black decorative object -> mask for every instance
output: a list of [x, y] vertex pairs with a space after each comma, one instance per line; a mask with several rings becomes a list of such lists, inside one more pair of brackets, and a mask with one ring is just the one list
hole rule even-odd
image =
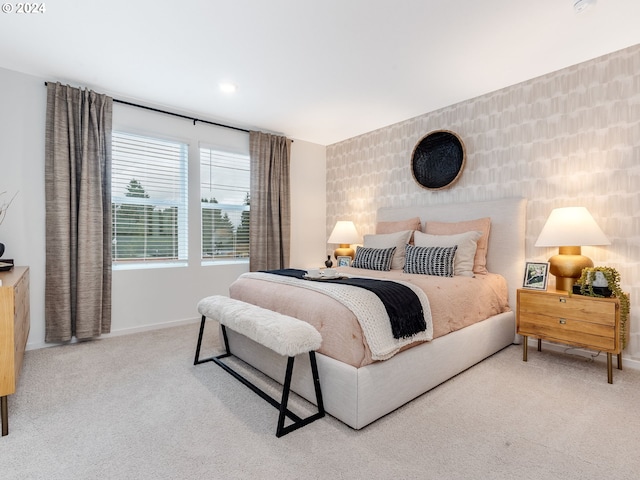
[[[592, 287], [595, 294], [599, 295], [606, 298], [610, 298], [612, 295], [612, 291], [607, 287], [594, 287], [596, 286]], [[582, 295], [581, 290], [581, 285], [577, 284], [572, 285], [572, 293], [578, 295]]]
[[3, 271], [8, 271], [14, 268], [14, 260], [12, 259], [0, 259], [0, 272]]
[[327, 255], [327, 260], [324, 262], [326, 267], [329, 268], [331, 268], [333, 265], [333, 261], [332, 263], [331, 256], [329, 255]]
[[5, 250], [5, 246], [4, 244], [0, 242], [0, 256], [1, 258]]
[[460, 138], [453, 132], [445, 130], [432, 131], [421, 139], [415, 147], [412, 156], [411, 163], [412, 173], [417, 183], [428, 189], [438, 190], [451, 186], [461, 175], [465, 162], [465, 150], [464, 145]]

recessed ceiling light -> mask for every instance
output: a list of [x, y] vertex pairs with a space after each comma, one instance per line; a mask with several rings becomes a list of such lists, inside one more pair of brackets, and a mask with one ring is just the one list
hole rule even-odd
[[576, 13], [580, 13], [595, 5], [597, 0], [576, 0], [573, 7], [575, 12]]
[[220, 90], [224, 93], [233, 93], [237, 91], [237, 87], [235, 84], [227, 82], [223, 82], [219, 84], [219, 86]]

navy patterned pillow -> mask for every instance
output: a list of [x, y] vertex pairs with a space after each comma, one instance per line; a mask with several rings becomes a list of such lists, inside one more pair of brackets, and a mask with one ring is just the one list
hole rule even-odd
[[452, 277], [454, 276], [454, 262], [457, 245], [450, 247], [420, 247], [412, 245], [407, 245], [404, 270], [405, 273]]
[[353, 267], [373, 270], [388, 271], [390, 270], [393, 257], [396, 247], [378, 249], [378, 248], [357, 247], [356, 254], [352, 266]]

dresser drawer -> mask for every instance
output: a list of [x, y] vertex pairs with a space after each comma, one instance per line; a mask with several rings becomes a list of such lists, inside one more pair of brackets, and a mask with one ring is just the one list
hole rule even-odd
[[575, 346], [584, 347], [609, 353], [620, 353], [621, 349], [620, 343], [619, 300], [612, 298], [602, 298], [574, 295], [570, 296], [565, 292], [549, 291], [536, 291], [518, 290], [517, 313], [517, 333], [526, 336], [530, 336]]
[[598, 350], [613, 352], [617, 352], [615, 321], [610, 325], [595, 323], [568, 318], [534, 313], [521, 313], [519, 321], [518, 334], [537, 337], [577, 346], [583, 346]]
[[520, 292], [519, 301], [519, 309], [522, 314], [533, 313], [552, 316], [551, 317], [586, 321], [611, 327], [615, 327], [617, 303], [610, 299], [599, 299], [601, 298], [549, 294], [543, 295], [525, 292]]

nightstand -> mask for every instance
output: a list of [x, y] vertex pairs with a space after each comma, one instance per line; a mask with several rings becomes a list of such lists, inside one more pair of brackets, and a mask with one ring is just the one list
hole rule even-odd
[[577, 295], [571, 295], [564, 291], [542, 291], [519, 289], [517, 293], [517, 333], [523, 336], [523, 361], [527, 361], [527, 344], [529, 335], [538, 339], [538, 351], [541, 351], [541, 341], [546, 340], [607, 353], [607, 369], [608, 383], [613, 383], [612, 354], [617, 354], [617, 368], [622, 370], [622, 348], [620, 340], [620, 307], [618, 298], [601, 298]]

